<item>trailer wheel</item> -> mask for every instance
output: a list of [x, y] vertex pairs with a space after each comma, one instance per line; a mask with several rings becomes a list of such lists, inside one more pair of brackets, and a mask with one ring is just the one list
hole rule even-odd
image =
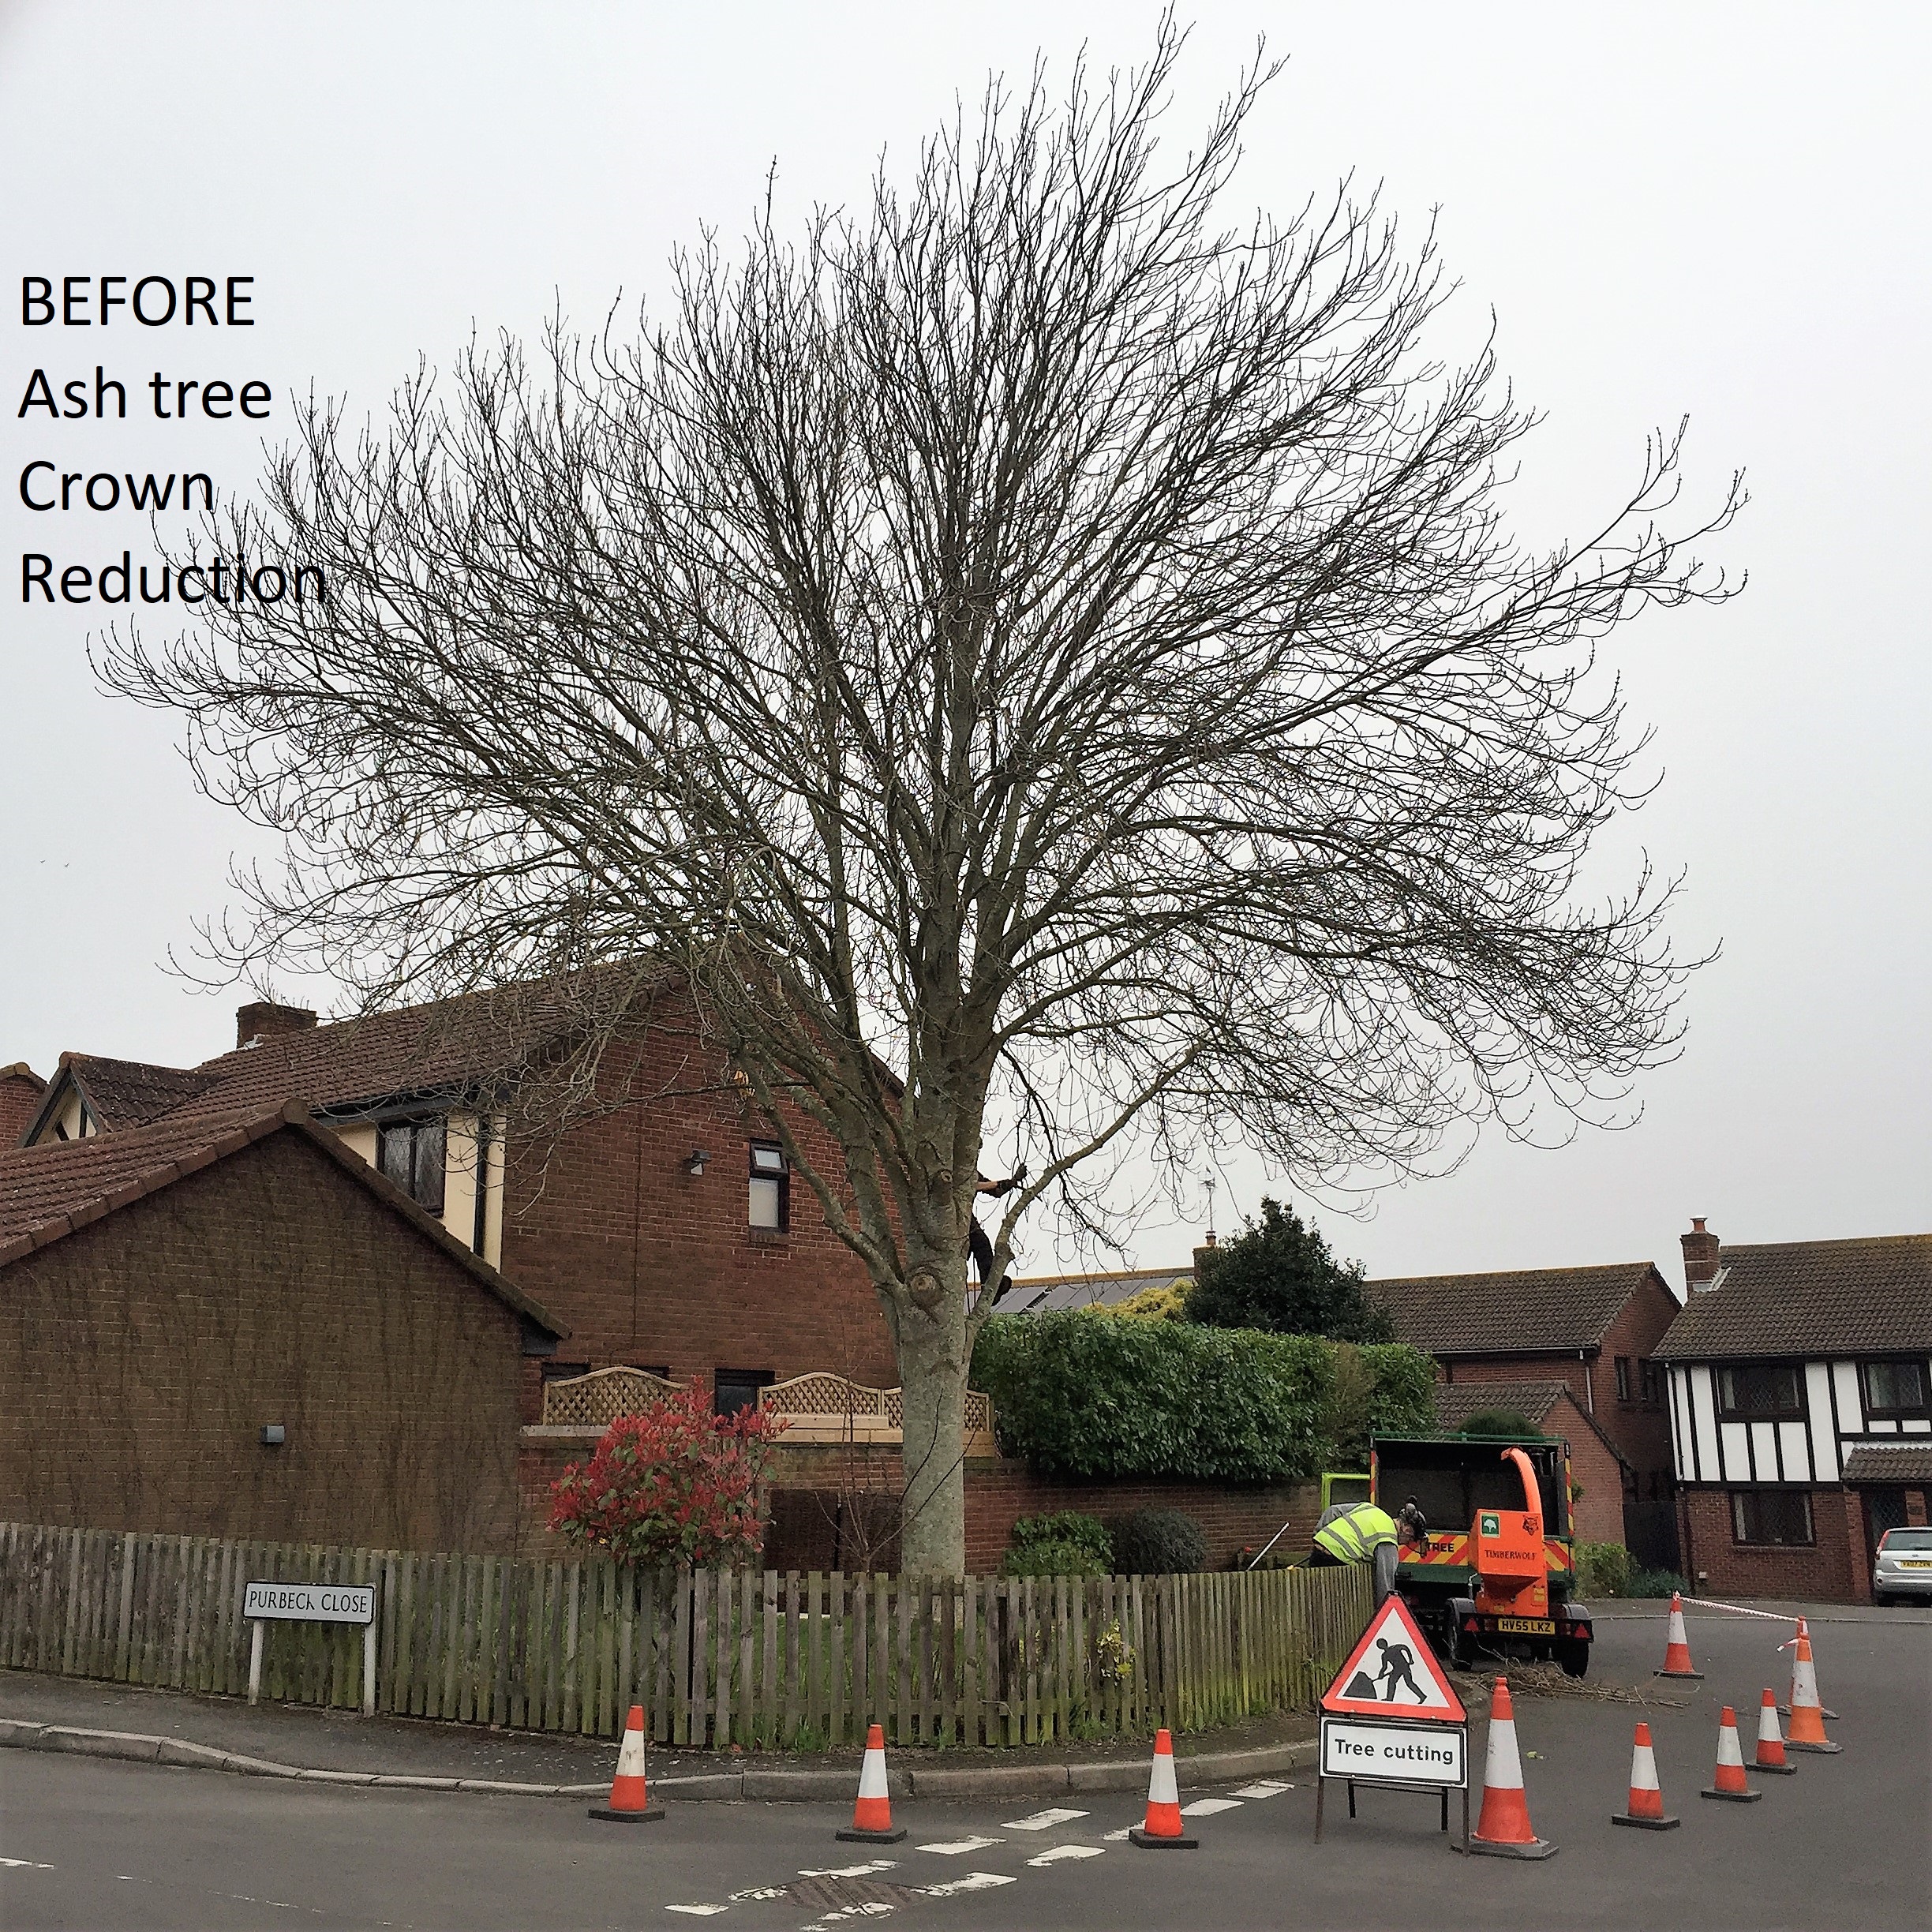
[[1574, 1639], [1559, 1641], [1555, 1647], [1556, 1659], [1564, 1673], [1570, 1677], [1580, 1679], [1586, 1676], [1589, 1666], [1592, 1646], [1589, 1643]]

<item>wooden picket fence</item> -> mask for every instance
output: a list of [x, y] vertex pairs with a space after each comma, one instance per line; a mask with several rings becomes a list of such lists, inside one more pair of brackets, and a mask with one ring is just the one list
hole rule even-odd
[[[246, 1692], [250, 1634], [242, 1606], [247, 1582], [373, 1584], [376, 1592], [377, 1709], [386, 1713], [608, 1737], [641, 1703], [651, 1736], [665, 1745], [827, 1747], [861, 1741], [873, 1721], [897, 1745], [957, 1743], [1006, 1746], [1205, 1728], [1267, 1710], [1312, 1705], [1368, 1621], [1368, 1574], [1359, 1567], [1099, 1578], [950, 1578], [746, 1571], [638, 1571], [600, 1558], [558, 1561], [338, 1548], [0, 1524], [0, 1666], [230, 1695]], [[361, 1702], [362, 1631], [351, 1626], [268, 1623], [262, 1694], [280, 1701], [352, 1708]]]

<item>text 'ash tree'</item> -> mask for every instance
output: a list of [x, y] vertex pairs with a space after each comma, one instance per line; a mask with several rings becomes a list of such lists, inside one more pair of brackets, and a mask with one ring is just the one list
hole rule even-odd
[[[287, 870], [248, 880], [253, 916], [234, 944], [244, 964], [324, 966], [385, 999], [642, 960], [689, 985], [709, 1032], [878, 1289], [904, 1383], [905, 1567], [963, 1567], [963, 1395], [982, 1305], [968, 1277], [968, 1233], [984, 1136], [1022, 1139], [1032, 1171], [1004, 1205], [992, 1280], [1032, 1203], [1098, 1215], [1097, 1173], [1136, 1140], [1170, 1155], [1237, 1130], [1305, 1180], [1365, 1163], [1413, 1164], [1458, 1116], [1590, 1106], [1669, 1049], [1679, 976], [1659, 923], [1669, 892], [1646, 876], [1611, 904], [1580, 904], [1575, 874], [1594, 833], [1635, 796], [1619, 699], [1589, 673], [1593, 646], [1641, 609], [1724, 593], [1655, 519], [1676, 496], [1677, 443], [1656, 441], [1634, 489], [1595, 535], [1537, 554], [1511, 538], [1499, 500], [1526, 415], [1502, 393], [1489, 353], [1445, 369], [1423, 346], [1446, 291], [1432, 242], [1406, 253], [1371, 197], [1231, 227], [1218, 212], [1265, 73], [1246, 75], [1185, 157], [1155, 142], [1181, 38], [1166, 28], [1146, 68], [1049, 98], [1040, 80], [933, 138], [901, 186], [882, 168], [867, 205], [782, 233], [769, 211], [736, 256], [708, 244], [676, 260], [670, 306], [627, 339], [550, 335], [536, 372], [514, 340], [470, 350], [445, 391], [419, 372], [380, 429], [353, 429], [326, 406], [205, 541], [324, 566], [328, 600], [204, 606], [203, 630], [173, 642], [115, 635], [97, 653], [111, 686], [185, 713], [201, 781], [287, 837]], [[820, 1124], [840, 1159], [826, 1162], [786, 1125], [788, 1106]]]

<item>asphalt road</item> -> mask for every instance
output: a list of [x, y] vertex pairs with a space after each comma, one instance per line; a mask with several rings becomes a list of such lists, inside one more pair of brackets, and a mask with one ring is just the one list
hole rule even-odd
[[[9, 1750], [0, 1763], [0, 1921], [13, 1932], [41, 1927], [642, 1927], [715, 1917], [755, 1932], [888, 1919], [914, 1932], [979, 1932], [990, 1927], [1559, 1927], [1920, 1928], [1932, 1922], [1932, 1630], [1923, 1615], [1829, 1612], [1814, 1629], [1822, 1687], [1844, 1754], [1804, 1759], [1796, 1777], [1763, 1780], [1763, 1802], [1739, 1807], [1700, 1800], [1714, 1757], [1717, 1708], [1730, 1701], [1747, 1724], [1765, 1684], [1783, 1690], [1789, 1674], [1776, 1625], [1695, 1615], [1690, 1635], [1704, 1683], [1661, 1683], [1647, 1675], [1662, 1649], [1661, 1618], [1604, 1619], [1595, 1678], [1638, 1686], [1671, 1705], [1524, 1698], [1517, 1716], [1534, 1825], [1562, 1850], [1541, 1865], [1453, 1857], [1437, 1830], [1432, 1798], [1365, 1792], [1355, 1822], [1332, 1803], [1324, 1844], [1313, 1845], [1312, 1780], [1216, 1794], [1217, 1810], [1196, 1814], [1200, 1852], [1146, 1853], [1112, 1836], [1139, 1818], [1135, 1800], [1088, 1795], [1042, 1823], [1035, 1802], [902, 1805], [907, 1840], [877, 1852], [833, 1840], [844, 1814], [829, 1807], [710, 1803], [677, 1807], [663, 1825], [627, 1828], [594, 1823], [569, 1801], [320, 1788], [212, 1773]], [[1668, 1834], [1628, 1833], [1608, 1822], [1624, 1797], [1634, 1720], [1652, 1723], [1668, 1808], [1684, 1822]]]

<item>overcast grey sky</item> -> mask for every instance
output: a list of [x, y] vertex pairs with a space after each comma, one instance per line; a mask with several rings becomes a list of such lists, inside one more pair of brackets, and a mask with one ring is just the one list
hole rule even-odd
[[[1638, 1124], [1549, 1152], [1485, 1139], [1454, 1175], [1382, 1193], [1359, 1222], [1317, 1209], [1339, 1245], [1379, 1274], [1655, 1258], [1677, 1278], [1676, 1237], [1694, 1213], [1737, 1242], [1917, 1231], [1932, 1226], [1932, 768], [1925, 570], [1932, 391], [1925, 349], [1932, 194], [1921, 100], [1932, 22], [1923, 6], [1634, 6], [1608, 8], [1203, 5], [1170, 125], [1187, 140], [1262, 33], [1289, 64], [1260, 109], [1236, 200], [1286, 215], [1351, 170], [1419, 230], [1433, 208], [1461, 292], [1447, 345], [1496, 316], [1503, 367], [1546, 416], [1512, 499], [1530, 537], [1580, 528], [1634, 481], [1647, 431], [1691, 417], [1687, 471], [1701, 507], [1743, 466], [1754, 501], [1713, 554], [1752, 581], [1732, 605], [1646, 620], [1615, 647], [1635, 720], [1654, 725], [1658, 796], [1605, 849], [1606, 883], [1641, 850], [1688, 878], [1675, 930], [1685, 951], [1723, 950], [1692, 985], [1682, 1060], [1646, 1080]], [[556, 301], [582, 320], [661, 288], [667, 251], [709, 224], [738, 234], [776, 163], [781, 206], [858, 198], [882, 148], [890, 167], [992, 68], [1023, 77], [1039, 51], [1061, 77], [1084, 40], [1099, 65], [1144, 56], [1152, 6], [842, 6], [77, 5], [0, 7], [0, 158], [7, 292], [2, 367], [16, 407], [36, 365], [51, 375], [260, 378], [274, 386], [276, 429], [309, 385], [373, 410], [420, 354], [445, 363], [475, 325], [533, 331]], [[245, 425], [21, 421], [8, 409], [0, 632], [0, 1056], [47, 1071], [65, 1048], [189, 1065], [232, 1044], [232, 997], [192, 994], [159, 964], [222, 904], [240, 826], [194, 794], [169, 723], [97, 695], [84, 660], [89, 612], [20, 602], [21, 552], [99, 566], [148, 543], [138, 515], [28, 512], [16, 482], [23, 466], [205, 470], [240, 489], [259, 462]], [[21, 275], [253, 275], [252, 331], [22, 328]], [[1130, 1237], [1144, 1264], [1185, 1256], [1196, 1230], [1155, 1207]], [[1254, 1155], [1229, 1164], [1218, 1219], [1253, 1208], [1267, 1181]]]

